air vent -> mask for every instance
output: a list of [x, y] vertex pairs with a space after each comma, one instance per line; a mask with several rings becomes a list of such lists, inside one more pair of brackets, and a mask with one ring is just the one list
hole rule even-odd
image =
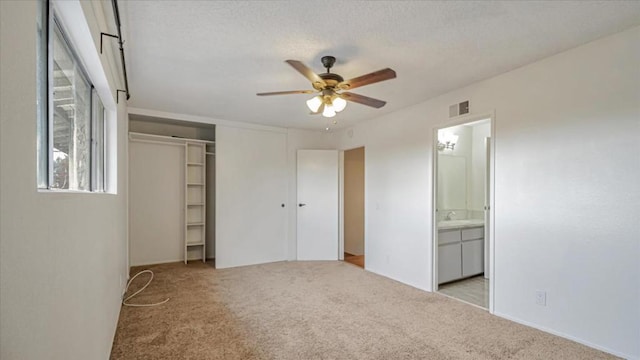
[[468, 100], [457, 104], [454, 104], [449, 107], [449, 116], [450, 118], [458, 116], [468, 114], [470, 111], [469, 106], [469, 102]]

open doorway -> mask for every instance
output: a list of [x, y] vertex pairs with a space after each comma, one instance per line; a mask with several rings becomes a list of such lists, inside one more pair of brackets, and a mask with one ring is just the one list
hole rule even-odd
[[439, 128], [434, 133], [434, 141], [436, 148], [434, 159], [434, 223], [437, 225], [434, 230], [434, 289], [443, 294], [491, 310], [491, 243], [492, 236], [491, 225], [492, 151], [492, 118], [487, 116], [468, 120], [457, 125]]
[[365, 151], [364, 147], [361, 147], [344, 151], [343, 174], [344, 174], [343, 187], [343, 202], [344, 250], [344, 261], [363, 268], [365, 267], [365, 231], [364, 221], [365, 205], [364, 201], [365, 193], [365, 166]]

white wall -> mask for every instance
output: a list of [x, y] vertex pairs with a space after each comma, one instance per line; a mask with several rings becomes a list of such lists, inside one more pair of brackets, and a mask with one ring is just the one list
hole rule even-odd
[[[120, 101], [117, 124], [118, 194], [41, 193], [36, 187], [36, 1], [0, 1], [0, 164], [0, 356], [3, 360], [24, 359], [108, 359], [120, 309], [121, 294], [127, 274], [126, 257], [126, 126], [125, 103]], [[91, 35], [95, 41], [99, 36], [92, 28]], [[116, 100], [104, 98], [106, 105]], [[96, 19], [88, 18], [93, 27]]]
[[428, 240], [431, 235], [431, 172], [430, 174], [432, 129], [429, 122], [425, 121], [425, 115], [413, 107], [357, 125], [352, 129], [352, 137], [348, 137], [349, 130], [342, 132], [340, 148], [348, 149], [364, 145], [366, 150], [365, 175], [365, 247], [366, 269], [423, 289], [430, 289], [431, 270], [429, 264], [432, 251]]
[[469, 199], [467, 207], [470, 212], [470, 217], [482, 217], [485, 203], [485, 180], [487, 159], [485, 143], [485, 138], [491, 137], [491, 124], [488, 122], [471, 126], [472, 130], [471, 169], [469, 180]]
[[[619, 355], [634, 358], [640, 358], [640, 261], [640, 239], [638, 232], [640, 205], [639, 119], [640, 114], [640, 27], [610, 36], [488, 80], [452, 92], [403, 110], [356, 125], [351, 139], [347, 129], [340, 134], [341, 149], [364, 144], [367, 150], [366, 175], [366, 257], [369, 270], [423, 289], [432, 289], [431, 161], [433, 128], [447, 122], [449, 105], [469, 98], [473, 115], [495, 111], [495, 314], [553, 332]], [[535, 305], [535, 290], [547, 290], [547, 307]]]
[[269, 131], [218, 125], [216, 131], [216, 229], [215, 240], [216, 268], [223, 268], [287, 260], [287, 209], [281, 205], [287, 203], [287, 150], [285, 130]]
[[[472, 127], [464, 125], [459, 125], [438, 130], [438, 138], [442, 137], [446, 133], [452, 133], [459, 137], [454, 149], [446, 149], [438, 151], [439, 171], [449, 171], [448, 167], [444, 165], [445, 158], [450, 156], [464, 158], [465, 164], [465, 169], [464, 179], [457, 179], [464, 184], [464, 189], [461, 189], [456, 198], [462, 207], [452, 207], [447, 204], [442, 204], [442, 198], [438, 198], [438, 209], [439, 207], [438, 219], [443, 220], [451, 210], [456, 213], [453, 219], [464, 219], [468, 218], [467, 214], [469, 207], [470, 194], [472, 189], [470, 181], [472, 166]], [[450, 173], [448, 177], [441, 172], [440, 175], [447, 179], [455, 178], [455, 174]], [[447, 184], [440, 183], [439, 186], [443, 191]], [[448, 183], [449, 187], [453, 185], [453, 189], [456, 188], [455, 183]]]

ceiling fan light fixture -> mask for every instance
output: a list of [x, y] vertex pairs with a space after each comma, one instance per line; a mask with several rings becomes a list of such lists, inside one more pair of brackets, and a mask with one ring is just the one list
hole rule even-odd
[[331, 104], [326, 104], [324, 107], [324, 109], [322, 115], [325, 117], [330, 118], [335, 116], [336, 114], [336, 112], [334, 108]]
[[335, 112], [340, 112], [344, 110], [347, 104], [347, 102], [343, 99], [340, 97], [335, 97], [332, 102], [333, 108]]
[[320, 107], [323, 103], [322, 97], [318, 95], [306, 101], [306, 103], [311, 112], [316, 113], [319, 111]]
[[300, 61], [294, 60], [285, 60], [289, 65], [311, 82], [313, 90], [298, 90], [257, 93], [258, 96], [280, 95], [293, 94], [310, 94], [314, 93], [317, 95], [306, 101], [307, 106], [311, 112], [310, 115], [316, 115], [321, 114], [325, 117], [330, 118], [335, 117], [336, 113], [343, 111], [346, 107], [347, 102], [353, 102], [378, 109], [384, 106], [387, 102], [350, 92], [340, 92], [391, 79], [396, 78], [396, 74], [394, 70], [387, 68], [383, 69], [346, 80], [337, 73], [332, 73], [331, 69], [335, 63], [335, 57], [331, 56], [323, 56], [321, 60], [327, 72], [321, 74], [317, 74], [310, 68]]

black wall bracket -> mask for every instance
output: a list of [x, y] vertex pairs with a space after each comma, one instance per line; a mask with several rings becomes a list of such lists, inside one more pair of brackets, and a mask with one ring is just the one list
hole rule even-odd
[[116, 35], [106, 33], [102, 32], [101, 31], [100, 44], [100, 54], [104, 53], [103, 52], [103, 37], [106, 36], [114, 38], [118, 38], [118, 36]]
[[119, 102], [119, 93], [121, 92], [127, 94], [127, 100], [129, 97], [128, 92], [125, 90], [117, 89], [116, 94], [117, 105]]
[[122, 69], [124, 80], [125, 90], [116, 90], [116, 99], [118, 104], [118, 98], [119, 92], [124, 92], [126, 95], [126, 99], [129, 100], [130, 96], [128, 82], [124, 52], [123, 46], [124, 42], [122, 39], [121, 25], [117, 0], [111, 0], [113, 8], [115, 23], [116, 21], [117, 35], [101, 32], [100, 41], [100, 52], [102, 55], [103, 49], [103, 40], [104, 36], [116, 38], [118, 42], [120, 53]]

